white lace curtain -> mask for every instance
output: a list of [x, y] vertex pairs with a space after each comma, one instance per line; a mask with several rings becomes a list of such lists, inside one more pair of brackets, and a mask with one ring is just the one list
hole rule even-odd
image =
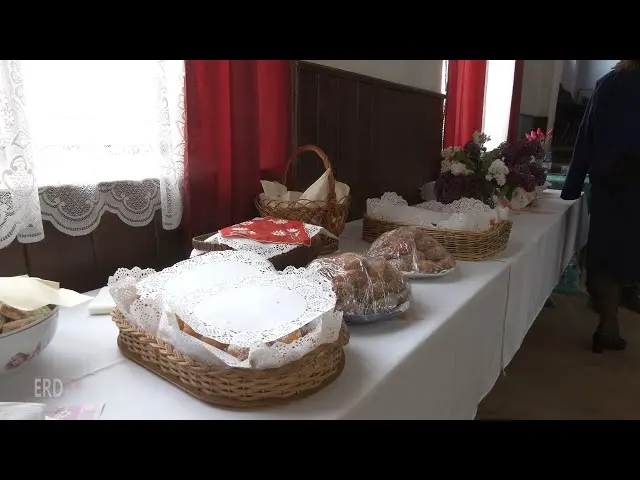
[[17, 238], [21, 243], [34, 242], [43, 239], [42, 219], [49, 220], [58, 230], [74, 236], [87, 234], [96, 228], [103, 213], [109, 210], [130, 226], [142, 226], [151, 222], [156, 211], [161, 208], [164, 229], [173, 229], [179, 226], [182, 213], [181, 193], [184, 162], [184, 61], [135, 61], [32, 61], [0, 60], [0, 249]]

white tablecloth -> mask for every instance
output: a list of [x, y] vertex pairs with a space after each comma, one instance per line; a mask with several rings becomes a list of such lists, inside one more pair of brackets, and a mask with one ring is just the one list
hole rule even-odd
[[[559, 202], [544, 198], [542, 203], [558, 210], [553, 213], [515, 214], [512, 239], [506, 253], [493, 262], [460, 262], [457, 270], [449, 276], [434, 280], [413, 281], [413, 302], [406, 319], [371, 325], [351, 327], [351, 342], [346, 348], [346, 365], [343, 373], [332, 385], [309, 398], [277, 408], [245, 412], [220, 409], [201, 402], [122, 356], [116, 345], [117, 329], [108, 316], [89, 316], [86, 305], [61, 311], [59, 330], [50, 346], [21, 370], [0, 377], [0, 401], [42, 401], [54, 405], [106, 403], [103, 419], [473, 419], [479, 402], [491, 389], [504, 366], [519, 346], [530, 325], [558, 279], [565, 248], [567, 225], [573, 224]], [[51, 399], [33, 399], [35, 378], [61, 379], [65, 384], [63, 397]], [[348, 224], [341, 241], [343, 251], [362, 251], [367, 245], [360, 240], [361, 225], [359, 221]]]
[[564, 201], [559, 198], [559, 191], [547, 191], [539, 201], [536, 206], [511, 215], [514, 224], [508, 248], [493, 261], [506, 261], [509, 266], [509, 287], [505, 318], [503, 361], [505, 367], [510, 363], [536, 318], [575, 252], [580, 250], [586, 243], [588, 228], [588, 218], [585, 198], [574, 201]]

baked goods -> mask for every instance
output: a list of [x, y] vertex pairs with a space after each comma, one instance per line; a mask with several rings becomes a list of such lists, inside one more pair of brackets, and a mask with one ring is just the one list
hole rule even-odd
[[309, 268], [316, 269], [332, 281], [334, 291], [337, 298], [335, 309], [349, 315], [372, 315], [390, 312], [410, 299], [410, 287], [400, 271], [388, 262], [382, 259], [369, 259], [355, 253], [344, 253], [339, 255], [317, 259], [310, 263]]
[[30, 324], [41, 319], [50, 313], [51, 309], [47, 306], [31, 311], [23, 311], [10, 306], [4, 303], [0, 302], [0, 334], [3, 334], [15, 331], [25, 327]]
[[[241, 361], [245, 360], [249, 357], [250, 349], [222, 343], [214, 339], [205, 337], [197, 333], [178, 316], [176, 314], [176, 319], [180, 330], [184, 333], [220, 350], [225, 352]], [[299, 329], [273, 342], [269, 342], [267, 345], [271, 346], [277, 342], [281, 342], [286, 344], [290, 344], [299, 339], [304, 335], [302, 329]]]
[[422, 228], [406, 226], [384, 233], [373, 242], [366, 254], [368, 258], [386, 260], [401, 271], [407, 273], [437, 274], [455, 267], [456, 262], [443, 246], [441, 245]]

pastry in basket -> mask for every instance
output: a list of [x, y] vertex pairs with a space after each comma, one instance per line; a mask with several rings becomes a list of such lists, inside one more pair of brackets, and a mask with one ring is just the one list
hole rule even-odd
[[[214, 339], [206, 337], [197, 333], [178, 316], [176, 314], [176, 319], [180, 330], [186, 334], [220, 350], [225, 352], [241, 361], [245, 360], [249, 357], [250, 349], [222, 343]], [[279, 341], [286, 344], [290, 344], [303, 337], [303, 333], [302, 329], [298, 329], [293, 332], [273, 342], [268, 342], [269, 347]]]
[[366, 254], [367, 258], [378, 259], [383, 259], [388, 261], [402, 272], [408, 273], [437, 274], [454, 268], [456, 263], [448, 251], [424, 230], [418, 227], [402, 227], [383, 234], [373, 242]]
[[317, 259], [310, 264], [309, 268], [315, 269], [325, 276], [331, 279], [336, 297], [336, 310], [349, 315], [372, 315], [391, 312], [410, 299], [410, 288], [402, 273], [388, 262], [382, 259], [369, 259], [355, 253], [344, 253], [339, 255]]

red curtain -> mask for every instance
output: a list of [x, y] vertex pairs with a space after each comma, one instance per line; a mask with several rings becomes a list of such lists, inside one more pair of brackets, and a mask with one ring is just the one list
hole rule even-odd
[[290, 68], [288, 60], [190, 60], [185, 63], [186, 85], [186, 138], [183, 229], [189, 240], [194, 236], [212, 232], [222, 227], [255, 217], [254, 197], [261, 191], [260, 179], [280, 179], [290, 151]]
[[471, 139], [473, 132], [482, 130], [484, 97], [487, 65], [487, 60], [448, 60], [448, 74], [443, 147], [462, 145]]
[[520, 104], [521, 106], [522, 91], [524, 67], [524, 60], [515, 60], [514, 81], [513, 86], [511, 107], [507, 140], [510, 143], [518, 140], [519, 134]]

